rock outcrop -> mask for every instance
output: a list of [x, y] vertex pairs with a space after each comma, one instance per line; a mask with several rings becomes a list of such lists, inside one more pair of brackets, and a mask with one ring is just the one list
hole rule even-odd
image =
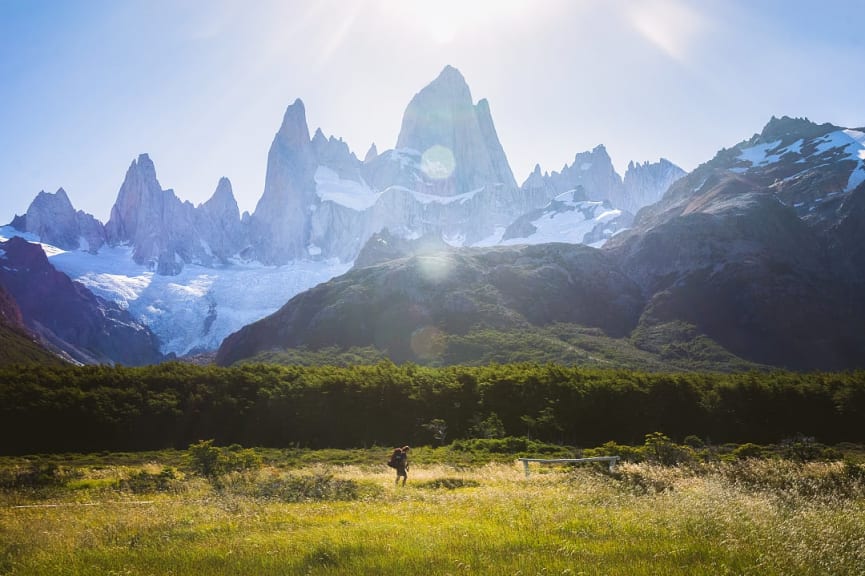
[[421, 170], [426, 184], [431, 186], [438, 195], [451, 196], [495, 185], [516, 189], [516, 183], [494, 128], [487, 100], [482, 100], [474, 105], [469, 88], [460, 72], [451, 66], [446, 66], [437, 78], [414, 96], [405, 111], [396, 147], [417, 151], [421, 156]]
[[245, 231], [241, 223], [239, 209], [228, 178], [222, 177], [212, 197], [197, 207], [196, 214], [196, 229], [198, 233], [199, 241], [206, 250], [218, 263], [225, 264], [232, 257], [243, 251], [246, 246], [246, 238]]
[[662, 158], [656, 163], [643, 162], [642, 164], [629, 162], [623, 181], [622, 197], [614, 199], [613, 204], [619, 208], [635, 215], [641, 208], [658, 202], [670, 186], [677, 180], [684, 176], [686, 172], [666, 159]]
[[25, 231], [38, 235], [42, 241], [66, 250], [84, 249], [95, 254], [106, 241], [105, 230], [101, 223], [91, 215], [80, 210], [76, 212], [64, 189], [60, 188], [56, 193], [52, 194], [42, 191], [32, 201], [22, 222]]
[[147, 265], [160, 274], [171, 275], [179, 273], [185, 264], [194, 263], [210, 266], [225, 261], [244, 247], [244, 236], [236, 203], [228, 179], [221, 179], [213, 197], [197, 208], [187, 201], [181, 201], [171, 189], [163, 190], [157, 179], [154, 164], [147, 154], [142, 154], [130, 165], [105, 229], [108, 242], [112, 245], [132, 245], [134, 262]]
[[299, 99], [286, 109], [281, 127], [273, 139], [268, 156], [264, 191], [249, 222], [250, 238], [255, 255], [265, 263], [277, 264], [308, 257], [307, 246], [309, 242], [310, 214], [318, 205], [314, 178], [317, 163], [309, 134], [303, 102]]

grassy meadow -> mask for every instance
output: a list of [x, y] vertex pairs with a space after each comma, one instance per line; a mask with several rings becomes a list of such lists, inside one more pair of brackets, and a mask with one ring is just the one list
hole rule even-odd
[[505, 461], [455, 465], [435, 461], [433, 449], [419, 449], [405, 487], [393, 485], [393, 472], [382, 464], [387, 450], [310, 452], [281, 461], [266, 458], [227, 472], [197, 473], [184, 452], [46, 458], [38, 462], [22, 458], [1, 459], [6, 481], [0, 493], [0, 574], [234, 575], [343, 574], [767, 574], [861, 574], [865, 561], [865, 466], [847, 461], [800, 462], [774, 458], [746, 458], [665, 466], [648, 461], [621, 464], [613, 474], [600, 464], [571, 467], [534, 465], [527, 479], [519, 462]]

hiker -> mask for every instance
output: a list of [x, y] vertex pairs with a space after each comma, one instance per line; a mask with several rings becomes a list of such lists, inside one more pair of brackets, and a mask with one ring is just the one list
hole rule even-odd
[[396, 476], [395, 485], [399, 484], [400, 477], [402, 477], [402, 485], [405, 485], [407, 478], [408, 461], [407, 458], [409, 449], [409, 446], [404, 446], [401, 448], [395, 448], [388, 463], [388, 465], [396, 469]]

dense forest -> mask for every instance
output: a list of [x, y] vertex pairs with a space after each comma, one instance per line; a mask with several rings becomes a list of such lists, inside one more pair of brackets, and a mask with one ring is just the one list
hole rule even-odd
[[555, 365], [522, 364], [436, 368], [382, 363], [354, 367], [247, 365], [225, 368], [174, 363], [138, 368], [95, 366], [21, 366], [0, 368], [0, 454], [51, 452], [182, 448], [197, 440], [213, 438], [217, 444], [280, 447], [361, 447], [377, 445], [445, 443], [458, 438], [520, 436], [575, 446], [593, 446], [608, 441], [641, 444], [646, 434], [659, 431], [678, 441], [692, 434], [708, 442], [773, 442], [804, 435], [825, 443], [865, 442], [865, 372], [835, 373], [648, 373], [618, 370], [596, 370]]

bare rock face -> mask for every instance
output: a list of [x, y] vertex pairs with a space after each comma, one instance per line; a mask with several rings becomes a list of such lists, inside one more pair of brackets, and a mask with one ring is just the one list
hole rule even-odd
[[527, 210], [536, 207], [520, 193], [497, 137], [486, 100], [473, 105], [468, 85], [457, 70], [447, 66], [436, 80], [416, 95], [406, 110], [397, 148], [380, 153], [373, 145], [361, 163], [342, 140], [326, 136], [319, 128], [310, 139], [303, 104], [299, 99], [289, 107], [269, 152], [265, 191], [249, 222], [249, 236], [255, 256], [268, 264], [306, 258], [336, 258], [351, 262], [371, 235], [386, 228], [394, 234], [408, 239], [433, 233], [460, 243], [473, 243], [491, 235], [497, 227], [503, 228]]
[[641, 164], [632, 162], [629, 163], [623, 182], [623, 195], [621, 199], [617, 199], [618, 207], [635, 215], [643, 207], [658, 202], [672, 183], [684, 176], [687, 172], [662, 157], [658, 163], [651, 163], [647, 161]]
[[372, 143], [366, 154], [364, 158], [364, 163], [370, 162], [374, 160], [378, 157], [378, 150], [375, 144], [376, 143]]
[[361, 163], [343, 140], [331, 136], [327, 139], [319, 127], [315, 133], [311, 142], [317, 165], [325, 166], [336, 173], [342, 179], [358, 181], [361, 179]]
[[411, 149], [421, 154], [425, 180], [438, 184], [435, 192], [444, 195], [455, 195], [494, 185], [516, 188], [516, 183], [494, 128], [486, 99], [474, 106], [469, 88], [460, 72], [451, 66], [446, 66], [436, 80], [417, 93], [406, 109], [397, 143], [397, 149]]
[[60, 188], [56, 193], [52, 194], [41, 191], [30, 205], [24, 219], [25, 231], [38, 235], [42, 241], [67, 250], [86, 249], [95, 254], [105, 242], [105, 232], [102, 224], [91, 215], [80, 210], [76, 212], [64, 189]]
[[[80, 236], [86, 243], [88, 252], [96, 254], [107, 241], [105, 229], [103, 224], [91, 214], [78, 210], [75, 214]], [[78, 247], [83, 248], [83, 246]]]
[[130, 166], [111, 212], [111, 216], [105, 228], [108, 242], [113, 245], [127, 244], [133, 246], [133, 259], [140, 264], [146, 264], [160, 274], [171, 275], [179, 273], [185, 264], [194, 263], [208, 266], [224, 261], [245, 246], [237, 205], [228, 180], [222, 178], [213, 197], [197, 208], [187, 201], [180, 201], [172, 189], [163, 190], [157, 179], [154, 164], [147, 154], [142, 154]]
[[250, 238], [254, 252], [264, 263], [279, 264], [306, 257], [310, 225], [309, 216], [318, 204], [314, 179], [317, 163], [308, 128], [303, 103], [299, 98], [286, 110], [281, 127], [275, 136], [268, 155], [265, 189], [250, 220]]
[[159, 361], [161, 356], [157, 339], [149, 329], [133, 319], [129, 313], [113, 303], [95, 296], [81, 284], [73, 281], [50, 264], [40, 245], [29, 243], [18, 236], [0, 243], [3, 264], [0, 268], [0, 283], [17, 302], [24, 324], [51, 347], [82, 363], [120, 363], [128, 365], [152, 364]]
[[[487, 100], [474, 103], [468, 86], [459, 71], [448, 65], [434, 81], [418, 92], [406, 108], [396, 148], [379, 153], [374, 144], [361, 163], [344, 142], [317, 130], [310, 139], [303, 103], [299, 99], [289, 107], [269, 152], [265, 191], [248, 224], [252, 255], [266, 263], [277, 264], [299, 259], [335, 258], [351, 262], [372, 235], [387, 228], [393, 235], [409, 239], [434, 234], [454, 245], [487, 245], [501, 240], [502, 232], [520, 218], [549, 204], [556, 196], [579, 187], [586, 191], [586, 200], [609, 203], [623, 196], [622, 183], [603, 147], [576, 156], [574, 166], [566, 166], [562, 173], [539, 175], [528, 185], [518, 188], [495, 129]], [[597, 242], [617, 231], [618, 223], [606, 223], [588, 236]]]
[[79, 232], [75, 215], [75, 211], [65, 191], [61, 188], [54, 194], [40, 192], [29, 206], [26, 216], [27, 231], [39, 235], [42, 240], [55, 245], [66, 250], [76, 250], [79, 246]]
[[590, 151], [577, 153], [572, 164], [563, 166], [561, 171], [541, 175], [539, 165], [522, 187], [531, 190], [543, 189], [548, 200], [568, 191], [580, 188], [584, 191], [586, 200], [605, 201], [618, 208], [617, 202], [623, 195], [621, 178], [615, 170], [606, 149], [602, 144]]
[[181, 203], [172, 190], [163, 190], [157, 179], [154, 164], [147, 154], [142, 154], [130, 165], [106, 226], [108, 240], [111, 245], [128, 244], [133, 247], [133, 259], [140, 264], [147, 264], [162, 274], [175, 274], [182, 269], [183, 260], [177, 249], [183, 249], [182, 243], [194, 230], [193, 206], [189, 203]]
[[220, 179], [212, 197], [197, 208], [197, 229], [202, 245], [206, 247], [207, 252], [223, 264], [244, 248], [246, 240], [244, 230], [241, 224], [239, 209], [229, 179], [224, 177]]

